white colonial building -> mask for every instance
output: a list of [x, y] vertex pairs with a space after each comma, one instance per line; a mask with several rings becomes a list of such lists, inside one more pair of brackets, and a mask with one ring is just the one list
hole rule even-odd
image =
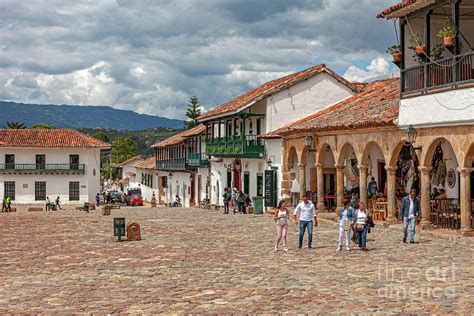
[[[278, 129], [285, 125], [298, 120], [310, 114], [324, 109], [359, 92], [360, 85], [349, 83], [322, 64], [305, 70], [268, 82], [213, 109], [203, 115], [199, 119], [206, 127], [206, 153], [212, 157], [210, 171], [211, 189], [209, 193], [212, 204], [222, 204], [222, 194], [225, 188], [236, 188], [251, 197], [265, 197], [265, 206], [275, 206], [281, 195], [281, 191], [278, 187], [282, 179], [281, 167], [282, 141], [278, 136], [265, 140], [259, 137]], [[295, 192], [299, 192], [299, 187], [295, 188]]]
[[200, 125], [197, 127], [184, 131], [156, 144], [151, 146], [155, 149], [156, 157], [156, 169], [158, 172], [158, 193], [157, 198], [159, 203], [173, 203], [177, 194], [181, 199], [182, 203], [185, 207], [202, 205], [200, 203], [209, 198], [209, 164], [208, 157], [205, 153], [205, 143], [203, 139], [203, 133], [206, 126]]
[[0, 134], [0, 194], [11, 197], [14, 203], [44, 203], [48, 195], [52, 201], [59, 196], [63, 204], [73, 203], [94, 202], [96, 194], [100, 192], [100, 166], [101, 150], [111, 148], [108, 144], [74, 130], [66, 129], [45, 130], [41, 129], [1, 129]]

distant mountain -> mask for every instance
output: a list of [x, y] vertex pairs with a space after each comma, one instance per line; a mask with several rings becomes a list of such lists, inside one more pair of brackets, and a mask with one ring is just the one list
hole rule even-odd
[[172, 128], [183, 128], [183, 121], [156, 116], [141, 114], [128, 110], [121, 110], [106, 106], [89, 106], [67, 105], [51, 105], [25, 104], [12, 102], [0, 101], [0, 128], [6, 126], [6, 121], [17, 121], [26, 124], [28, 127], [36, 123], [47, 123], [62, 128], [106, 128], [118, 130], [140, 130], [163, 127]]

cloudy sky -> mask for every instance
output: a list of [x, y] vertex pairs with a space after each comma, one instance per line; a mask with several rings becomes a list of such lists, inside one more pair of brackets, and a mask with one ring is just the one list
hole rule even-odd
[[0, 99], [29, 103], [104, 105], [173, 118], [184, 118], [184, 109], [190, 96], [196, 95], [207, 110], [267, 81], [323, 62], [350, 81], [366, 81], [376, 78], [391, 76], [396, 73], [384, 49], [395, 41], [394, 31], [392, 22], [375, 19], [376, 13], [398, 1], [374, 0], [152, 0], [42, 1], [0, 0]]

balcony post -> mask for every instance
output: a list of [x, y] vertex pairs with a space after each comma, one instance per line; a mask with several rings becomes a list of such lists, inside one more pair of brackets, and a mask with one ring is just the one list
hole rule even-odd
[[459, 53], [459, 47], [460, 49], [459, 40], [459, 8], [460, 0], [453, 0], [452, 3], [452, 21], [453, 23], [454, 21], [456, 34], [455, 39], [455, 43], [453, 51], [453, 60], [452, 64], [453, 64], [452, 68], [453, 74], [453, 83], [457, 83], [458, 81], [458, 74], [456, 62], [457, 60], [457, 56]]
[[[430, 25], [432, 10], [428, 10], [425, 15], [424, 18], [424, 42], [426, 46], [426, 54], [429, 58], [430, 56], [430, 50], [431, 46], [430, 41], [431, 43], [430, 36]], [[425, 91], [430, 85], [430, 79], [429, 68], [428, 63], [429, 59], [425, 59], [426, 61], [424, 64], [424, 87]]]
[[406, 21], [404, 18], [400, 18], [399, 24], [400, 38], [400, 47], [402, 54], [402, 58], [400, 68], [401, 66], [402, 73], [401, 71], [400, 84], [400, 91], [401, 93], [405, 92], [405, 71], [404, 73], [405, 67], [405, 57], [406, 53], [405, 50], [405, 27]]

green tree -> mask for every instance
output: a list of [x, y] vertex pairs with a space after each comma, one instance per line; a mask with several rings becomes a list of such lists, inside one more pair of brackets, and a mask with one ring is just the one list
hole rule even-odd
[[111, 150], [112, 160], [113, 163], [119, 163], [124, 161], [136, 155], [137, 155], [137, 146], [135, 142], [130, 138], [118, 137], [113, 141]]
[[108, 143], [110, 140], [108, 136], [105, 132], [101, 131], [99, 131], [97, 132], [92, 134], [91, 136], [104, 142]]
[[34, 129], [57, 129], [57, 127], [56, 126], [45, 123], [36, 123], [38, 124], [33, 124], [32, 127]]
[[7, 120], [7, 128], [10, 129], [26, 129], [26, 125], [24, 123], [16, 122], [8, 122]]
[[198, 99], [196, 96], [192, 96], [194, 97], [191, 97], [188, 104], [188, 108], [186, 112], [186, 117], [189, 117], [188, 118], [185, 123], [185, 127], [188, 129], [192, 128], [198, 125], [200, 123], [196, 120], [201, 114], [200, 104]]

